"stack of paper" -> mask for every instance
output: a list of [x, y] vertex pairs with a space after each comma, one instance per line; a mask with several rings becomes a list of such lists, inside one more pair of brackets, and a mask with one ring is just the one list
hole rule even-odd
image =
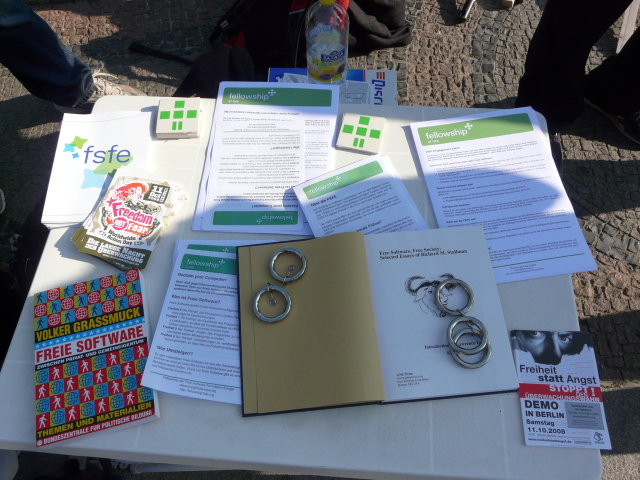
[[197, 138], [199, 135], [202, 113], [201, 102], [200, 98], [169, 98], [160, 100], [158, 110], [158, 114], [156, 124], [156, 135], [158, 139], [170, 139]]
[[222, 82], [220, 88], [216, 105], [211, 138], [208, 148], [193, 225], [194, 230], [305, 235], [311, 234], [292, 187], [333, 169], [335, 152], [332, 144], [337, 119], [339, 86], [242, 82]]
[[83, 115], [65, 114], [61, 127], [43, 213], [42, 222], [49, 228], [66, 227], [81, 224], [91, 212], [105, 192], [116, 170], [126, 165], [133, 164], [146, 168], [150, 142], [151, 112], [119, 112], [114, 113]]

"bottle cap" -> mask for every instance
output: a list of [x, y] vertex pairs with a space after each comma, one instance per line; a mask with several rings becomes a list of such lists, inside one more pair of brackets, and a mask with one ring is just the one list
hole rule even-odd
[[335, 0], [320, 0], [320, 2], [321, 4], [326, 6], [333, 5], [335, 2]]

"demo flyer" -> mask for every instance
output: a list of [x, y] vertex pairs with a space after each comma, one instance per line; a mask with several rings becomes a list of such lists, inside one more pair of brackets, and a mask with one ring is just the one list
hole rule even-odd
[[612, 449], [604, 412], [603, 400], [591, 336], [588, 332], [515, 330], [510, 332], [516, 368], [520, 384], [519, 388], [526, 446], [550, 446], [584, 448]]

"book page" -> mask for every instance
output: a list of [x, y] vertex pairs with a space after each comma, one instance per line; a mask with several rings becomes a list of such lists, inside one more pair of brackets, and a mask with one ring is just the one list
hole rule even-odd
[[[391, 233], [365, 236], [373, 301], [385, 389], [386, 402], [516, 390], [517, 383], [506, 326], [481, 227], [453, 228]], [[442, 312], [435, 303], [435, 288], [448, 274], [467, 283], [476, 297], [472, 308], [465, 314], [479, 319], [487, 328], [492, 351], [489, 361], [482, 367], [475, 369], [463, 368], [452, 359], [445, 331], [454, 316]], [[467, 301], [467, 295], [460, 285], [441, 290], [442, 303], [452, 310], [459, 310]], [[463, 336], [464, 340], [472, 346], [478, 343], [475, 336]], [[474, 362], [479, 359], [472, 358], [467, 361]]]
[[[250, 415], [382, 401], [384, 398], [375, 327], [371, 305], [371, 292], [368, 281], [367, 265], [362, 234], [351, 232], [310, 240], [238, 248], [243, 396], [243, 414]], [[256, 293], [268, 283], [281, 286], [269, 273], [270, 258], [277, 249], [288, 246], [298, 249], [305, 255], [307, 263], [306, 272], [297, 280], [284, 286], [291, 298], [291, 311], [284, 319], [276, 323], [264, 323], [253, 313], [253, 300]], [[276, 270], [285, 273], [288, 265], [297, 259], [284, 256], [276, 261]], [[271, 317], [277, 315], [269, 310], [268, 294], [261, 297], [260, 311]], [[284, 309], [283, 297], [274, 294], [278, 303], [274, 308]]]
[[581, 230], [552, 158], [548, 140], [542, 131], [536, 113], [530, 108], [521, 108], [435, 121], [429, 121], [411, 124], [411, 130], [439, 227], [483, 225], [497, 283], [510, 282], [597, 269]]
[[172, 394], [236, 404], [241, 404], [239, 338], [237, 308], [237, 279], [236, 246], [244, 242], [219, 240], [211, 241], [181, 240], [176, 243], [173, 265], [168, 289], [164, 301], [142, 381], [144, 385]]

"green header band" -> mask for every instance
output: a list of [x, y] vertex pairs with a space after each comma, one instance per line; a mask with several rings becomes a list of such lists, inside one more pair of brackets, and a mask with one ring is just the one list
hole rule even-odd
[[213, 225], [241, 225], [245, 226], [276, 225], [296, 225], [298, 222], [298, 211], [215, 211], [213, 218]]
[[528, 132], [533, 130], [533, 126], [527, 113], [516, 114], [457, 122], [439, 126], [418, 128], [418, 132], [420, 141], [423, 146], [458, 142]]
[[234, 259], [185, 254], [182, 258], [181, 265], [181, 269], [186, 270], [191, 270], [232, 275], [237, 275], [237, 261]]
[[331, 106], [331, 100], [332, 94], [331, 90], [325, 89], [313, 89], [291, 88], [274, 87], [266, 88], [234, 88], [225, 88], [222, 100], [223, 104], [256, 105], [283, 106], [326, 107]]
[[236, 247], [232, 246], [205, 245], [194, 244], [190, 244], [186, 247], [191, 250], [196, 250], [207, 251], [227, 253], [236, 253]]
[[319, 182], [303, 188], [306, 197], [310, 200], [367, 179], [384, 172], [378, 161], [374, 161]]

